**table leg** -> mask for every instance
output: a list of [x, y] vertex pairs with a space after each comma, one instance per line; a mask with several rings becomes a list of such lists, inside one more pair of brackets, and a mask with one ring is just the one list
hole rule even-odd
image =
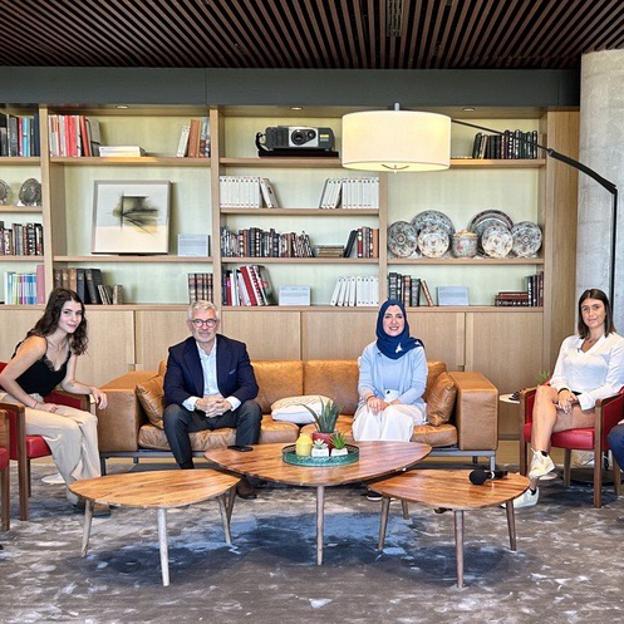
[[506, 501], [506, 512], [509, 535], [510, 543], [510, 548], [512, 551], [516, 551], [516, 540], [515, 517], [515, 513], [513, 505], [513, 501]]
[[324, 520], [324, 486], [317, 486], [317, 516], [316, 520], [317, 538], [317, 565], [323, 565], [323, 542]]
[[457, 578], [457, 584], [459, 588], [463, 587], [464, 564], [463, 547], [464, 511], [454, 511], [454, 527], [456, 546], [456, 556]]
[[378, 550], [383, 550], [384, 545], [388, 519], [389, 513], [390, 504], [391, 500], [389, 496], [384, 496], [382, 500], [382, 506], [380, 520], [379, 536], [378, 545]]
[[83, 525], [83, 534], [81, 554], [82, 557], [85, 557], [87, 553], [89, 539], [92, 522], [93, 513], [94, 505], [94, 501], [90, 500], [85, 500], [85, 511]]
[[226, 509], [227, 511], [228, 523], [232, 522], [231, 521], [231, 517], [233, 508], [236, 498], [236, 485], [229, 490], [226, 494], [227, 500], [227, 505]]
[[167, 537], [166, 518], [166, 508], [159, 508], [157, 517], [158, 521], [158, 530], [160, 551], [161, 569], [163, 586], [169, 586], [169, 574], [168, 551]]
[[401, 500], [403, 519], [408, 520], [409, 518], [409, 511], [408, 504], [407, 500], [403, 499], [401, 499]]
[[222, 520], [224, 529], [225, 541], [228, 546], [231, 546], [231, 536], [229, 519], [228, 512], [228, 508], [229, 498], [227, 493], [223, 495], [218, 497], [218, 501]]

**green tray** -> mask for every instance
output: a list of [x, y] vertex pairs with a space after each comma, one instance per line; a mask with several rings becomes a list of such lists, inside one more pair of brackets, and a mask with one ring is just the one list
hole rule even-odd
[[313, 457], [309, 456], [303, 457], [297, 456], [295, 450], [297, 446], [291, 445], [287, 446], [282, 449], [283, 457], [284, 462], [292, 465], [308, 467], [333, 467], [351, 464], [359, 461], [359, 450], [357, 446], [347, 444], [348, 454], [336, 457]]

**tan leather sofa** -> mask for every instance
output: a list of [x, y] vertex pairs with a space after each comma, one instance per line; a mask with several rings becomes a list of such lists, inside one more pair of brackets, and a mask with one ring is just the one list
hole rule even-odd
[[[301, 427], [291, 423], [274, 421], [270, 416], [272, 403], [281, 398], [300, 395], [320, 394], [330, 397], [343, 407], [337, 428], [350, 438], [352, 421], [358, 400], [357, 390], [358, 368], [355, 360], [319, 360], [299, 361], [285, 360], [281, 361], [258, 361], [253, 363], [260, 391], [257, 399], [264, 413], [259, 443], [290, 443], [296, 440]], [[454, 455], [490, 458], [490, 464], [494, 466], [498, 437], [497, 421], [498, 391], [482, 374], [475, 372], [448, 372], [457, 387], [457, 397], [450, 422], [437, 426], [429, 425], [415, 426], [412, 440], [429, 444], [434, 448], [433, 455]], [[135, 392], [136, 386], [157, 375], [157, 371], [134, 371], [117, 378], [102, 386], [108, 397], [108, 408], [98, 411], [99, 444], [103, 467], [107, 458], [125, 456], [134, 458], [169, 455], [169, 447], [163, 430], [149, 423]], [[198, 457], [208, 448], [223, 447], [234, 443], [234, 429], [222, 429], [191, 434], [192, 448]], [[436, 379], [447, 368], [443, 362], [428, 362], [429, 371], [425, 401]], [[162, 364], [159, 374], [164, 372]]]

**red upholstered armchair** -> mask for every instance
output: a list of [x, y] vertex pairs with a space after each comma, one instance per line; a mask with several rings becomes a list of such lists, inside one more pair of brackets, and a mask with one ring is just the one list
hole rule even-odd
[[[593, 502], [595, 508], [601, 508], [602, 482], [602, 462], [603, 454], [609, 450], [607, 437], [610, 431], [624, 416], [624, 390], [618, 394], [596, 402], [596, 415], [593, 427], [574, 429], [553, 433], [551, 437], [551, 447], [565, 449], [564, 468], [564, 484], [567, 488], [570, 484], [571, 462], [571, 450], [594, 451]], [[536, 389], [532, 388], [520, 391], [520, 473], [527, 475], [527, 453], [531, 438], [532, 424], [532, 415]], [[613, 465], [613, 477], [616, 496], [619, 496], [621, 479], [620, 468], [614, 460]]]
[[6, 531], [10, 528], [10, 496], [9, 489], [10, 485], [9, 470], [9, 430], [8, 417], [5, 411], [0, 410], [0, 506], [1, 530]]
[[[51, 451], [43, 438], [38, 435], [26, 435], [25, 416], [25, 407], [6, 403], [0, 403], [0, 410], [5, 410], [9, 419], [10, 445], [9, 444], [10, 459], [18, 462], [19, 507], [21, 520], [28, 520], [28, 499], [31, 493], [30, 480], [30, 460], [51, 455]], [[46, 402], [50, 402], [77, 408], [86, 411], [91, 411], [90, 397], [86, 395], [75, 395], [59, 390], [55, 390], [44, 398]], [[0, 362], [0, 371], [6, 366], [5, 362]]]

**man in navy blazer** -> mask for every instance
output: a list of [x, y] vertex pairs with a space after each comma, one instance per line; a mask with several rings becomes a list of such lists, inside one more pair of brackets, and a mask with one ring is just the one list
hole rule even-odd
[[[164, 382], [164, 394], [166, 408], [164, 414], [164, 430], [177, 463], [183, 469], [194, 468], [189, 434], [207, 429], [212, 430], [229, 427], [236, 429], [236, 445], [245, 446], [257, 443], [260, 434], [261, 412], [259, 405], [253, 400], [257, 395], [258, 388], [245, 344], [217, 333], [219, 319], [215, 305], [206, 301], [197, 301], [189, 306], [187, 324], [192, 336], [170, 348]], [[254, 497], [253, 491], [247, 483], [239, 484], [239, 496]]]

